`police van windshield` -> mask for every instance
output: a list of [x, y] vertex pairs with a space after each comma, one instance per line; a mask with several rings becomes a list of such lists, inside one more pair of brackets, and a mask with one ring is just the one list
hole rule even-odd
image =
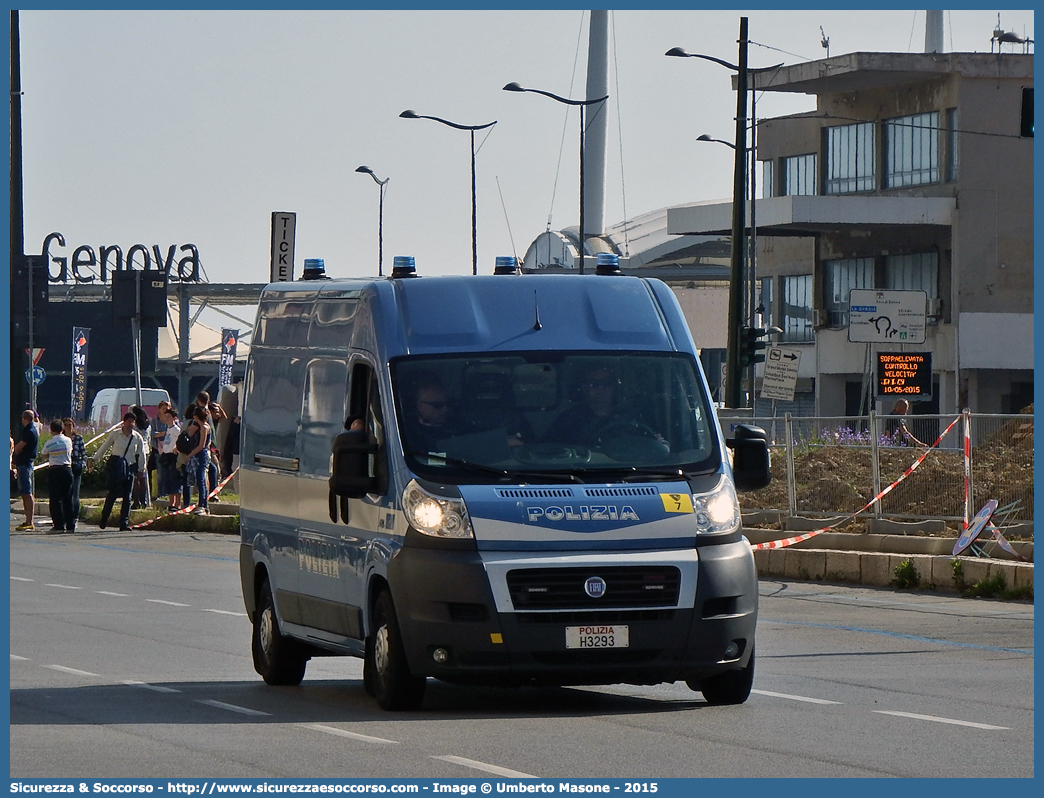
[[502, 479], [531, 481], [537, 477], [592, 481], [634, 477], [662, 478], [717, 470], [721, 458], [712, 429], [713, 419], [693, 358], [678, 353], [537, 353], [401, 358], [391, 363], [400, 436], [408, 462], [419, 476], [441, 481], [468, 482]]

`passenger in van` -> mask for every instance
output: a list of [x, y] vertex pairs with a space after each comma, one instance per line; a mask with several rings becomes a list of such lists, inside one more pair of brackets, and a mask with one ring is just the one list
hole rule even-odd
[[410, 451], [426, 453], [435, 451], [438, 442], [457, 434], [458, 430], [447, 393], [438, 378], [432, 375], [420, 378], [412, 391], [412, 401], [409, 406], [412, 413], [405, 420], [406, 438], [406, 448]]
[[555, 420], [543, 438], [548, 443], [571, 445], [596, 446], [617, 434], [622, 434], [630, 428], [643, 432], [664, 444], [663, 437], [648, 427], [634, 407], [622, 406], [619, 399], [620, 379], [611, 367], [603, 365], [589, 367], [583, 374], [579, 385], [580, 402], [564, 410]]

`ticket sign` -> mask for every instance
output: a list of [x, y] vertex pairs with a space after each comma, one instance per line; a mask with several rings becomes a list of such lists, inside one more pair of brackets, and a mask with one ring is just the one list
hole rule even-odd
[[932, 395], [932, 365], [930, 352], [878, 352], [876, 356], [877, 360], [877, 398], [886, 398], [929, 399]]
[[849, 318], [848, 341], [853, 342], [907, 344], [920, 344], [926, 341], [926, 328], [927, 295], [925, 291], [852, 289], [849, 295]]

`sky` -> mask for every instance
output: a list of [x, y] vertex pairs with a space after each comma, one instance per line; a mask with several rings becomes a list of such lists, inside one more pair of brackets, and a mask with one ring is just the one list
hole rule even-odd
[[[377, 274], [379, 187], [356, 167], [367, 164], [386, 184], [383, 219], [385, 274], [394, 255], [413, 255], [422, 274], [468, 274], [472, 271], [470, 134], [430, 121], [398, 118], [405, 108], [467, 125], [498, 124], [476, 134], [478, 270], [490, 274], [497, 255], [523, 255], [541, 232], [578, 224], [578, 120], [575, 111], [542, 96], [501, 91], [508, 81], [577, 99], [585, 93], [589, 12], [578, 10], [458, 11], [47, 11], [20, 12], [25, 250], [38, 253], [46, 235], [61, 232], [67, 247], [52, 246], [52, 255], [69, 257], [77, 246], [196, 246], [209, 282], [268, 282], [271, 214], [277, 210], [297, 213], [296, 275], [307, 258], [323, 258], [331, 277]], [[695, 141], [700, 133], [731, 141], [735, 106], [729, 70], [707, 61], [664, 57], [675, 46], [736, 63], [740, 13], [749, 16], [749, 66], [788, 65], [857, 51], [922, 52], [925, 11], [618, 10], [610, 12], [610, 88], [605, 220], [608, 226], [664, 207], [731, 196], [733, 152], [720, 144]], [[947, 51], [990, 52], [998, 11], [945, 11], [943, 44]], [[759, 119], [813, 109], [813, 96], [765, 93], [756, 98]], [[1033, 11], [1000, 11], [1000, 28], [1033, 38]]]

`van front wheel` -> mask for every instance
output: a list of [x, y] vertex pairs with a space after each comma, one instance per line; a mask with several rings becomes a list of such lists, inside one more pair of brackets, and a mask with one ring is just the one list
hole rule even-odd
[[267, 684], [278, 686], [295, 686], [300, 684], [304, 677], [308, 657], [299, 651], [293, 641], [283, 636], [279, 629], [274, 607], [274, 603], [269, 583], [267, 579], [261, 585], [254, 619], [252, 637], [252, 653], [255, 670], [259, 673]]
[[373, 619], [373, 641], [366, 647], [367, 659], [364, 668], [364, 680], [368, 682], [380, 707], [389, 711], [413, 710], [419, 707], [423, 699], [427, 678], [414, 676], [410, 673], [391, 595], [385, 590], [379, 594], [375, 604]]
[[738, 670], [731, 670], [703, 680], [699, 682], [687, 681], [688, 686], [692, 689], [701, 691], [705, 699], [711, 705], [735, 705], [744, 703], [749, 696], [753, 682], [755, 662], [755, 652], [752, 648], [747, 666]]

